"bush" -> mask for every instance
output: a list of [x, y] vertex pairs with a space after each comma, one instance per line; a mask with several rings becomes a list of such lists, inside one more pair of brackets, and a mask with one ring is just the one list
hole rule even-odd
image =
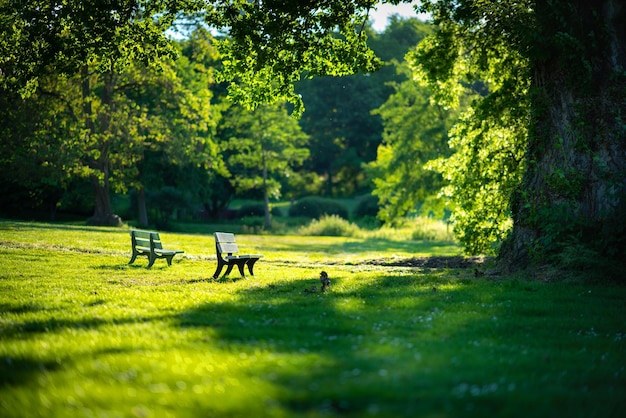
[[299, 229], [298, 233], [302, 235], [317, 236], [330, 236], [353, 237], [357, 236], [361, 233], [359, 227], [352, 223], [336, 215], [324, 215], [318, 220], [313, 220], [310, 224]]
[[436, 241], [455, 241], [454, 235], [447, 224], [443, 221], [430, 218], [419, 217], [414, 219], [413, 224], [413, 228], [411, 237], [413, 240]]
[[237, 211], [237, 215], [239, 218], [250, 217], [264, 217], [264, 203], [250, 203], [244, 205], [239, 209]]
[[317, 197], [307, 197], [299, 200], [290, 207], [289, 212], [289, 216], [296, 217], [300, 216], [318, 219], [325, 215], [335, 215], [341, 218], [348, 219], [348, 211], [346, 207], [341, 204], [331, 200]]
[[147, 192], [146, 197], [148, 208], [148, 213], [149, 219], [152, 219], [156, 227], [160, 229], [168, 229], [170, 220], [175, 219], [177, 213], [187, 210], [191, 207], [186, 195], [176, 188], [170, 186], [166, 186], [155, 192]]
[[[252, 217], [265, 217], [265, 207], [263, 203], [251, 203], [242, 206], [237, 212], [237, 218]], [[275, 207], [270, 209], [270, 214], [273, 216], [282, 216], [282, 213], [279, 208]]]
[[378, 213], [379, 209], [379, 205], [378, 198], [372, 195], [369, 195], [361, 199], [354, 211], [353, 215], [355, 218], [376, 217]]

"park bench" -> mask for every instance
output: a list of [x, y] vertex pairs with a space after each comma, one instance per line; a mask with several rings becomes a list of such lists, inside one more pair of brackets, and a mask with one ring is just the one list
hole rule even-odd
[[254, 276], [253, 269], [254, 265], [263, 255], [253, 254], [238, 255], [239, 251], [234, 234], [230, 233], [216, 232], [214, 235], [216, 247], [216, 252], [218, 265], [212, 279], [218, 279], [221, 272], [224, 266], [228, 266], [224, 276], [228, 276], [235, 265], [237, 266], [241, 276], [245, 278], [244, 266], [247, 266], [250, 275]]
[[132, 249], [132, 255], [129, 264], [132, 264], [135, 260], [137, 256], [147, 256], [149, 261], [147, 268], [151, 267], [157, 258], [165, 258], [169, 266], [171, 266], [172, 259], [177, 254], [183, 253], [185, 251], [178, 250], [164, 249], [158, 232], [138, 230], [130, 230]]

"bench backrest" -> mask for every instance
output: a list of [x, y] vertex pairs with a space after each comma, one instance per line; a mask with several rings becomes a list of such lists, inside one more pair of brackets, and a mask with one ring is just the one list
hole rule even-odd
[[236, 243], [234, 234], [230, 233], [216, 232], [214, 234], [216, 245], [216, 250], [219, 254], [224, 253], [231, 254], [239, 252], [238, 247]]
[[142, 247], [151, 248], [151, 239], [154, 246], [153, 248], [162, 249], [162, 245], [159, 234], [158, 232], [147, 231], [137, 230], [131, 230], [131, 237], [133, 238], [133, 242], [135, 246]]

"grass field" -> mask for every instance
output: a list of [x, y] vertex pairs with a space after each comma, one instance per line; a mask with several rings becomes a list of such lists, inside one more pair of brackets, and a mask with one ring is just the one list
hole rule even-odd
[[[0, 221], [0, 417], [435, 417], [619, 417], [626, 408], [626, 287], [607, 284], [545, 283], [516, 278], [474, 277], [473, 270], [384, 267], [368, 264], [369, 259], [460, 254], [454, 244], [390, 239], [237, 235], [242, 250], [266, 255], [255, 267], [255, 278], [210, 280], [216, 265], [213, 238], [207, 234], [162, 233], [165, 246], [186, 251], [169, 268], [163, 259], [147, 270], [145, 257], [129, 266], [130, 240], [127, 230], [72, 225]], [[323, 294], [302, 292], [316, 284], [321, 269], [330, 273], [332, 290]]]

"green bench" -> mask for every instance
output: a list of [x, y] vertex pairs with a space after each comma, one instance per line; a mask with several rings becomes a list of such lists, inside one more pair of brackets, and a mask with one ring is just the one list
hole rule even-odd
[[149, 261], [147, 268], [151, 267], [157, 258], [165, 258], [169, 266], [171, 265], [174, 255], [184, 253], [184, 251], [178, 250], [164, 249], [158, 232], [138, 230], [130, 230], [132, 249], [132, 255], [129, 264], [132, 264], [138, 256], [147, 256]]
[[232, 270], [234, 266], [237, 266], [241, 276], [245, 278], [244, 267], [246, 265], [251, 276], [254, 276], [253, 269], [255, 263], [264, 256], [257, 254], [250, 254], [238, 255], [239, 251], [234, 234], [230, 233], [216, 232], [214, 235], [216, 247], [216, 252], [218, 264], [212, 279], [218, 279], [221, 272], [224, 266], [228, 266], [224, 275], [226, 278]]

